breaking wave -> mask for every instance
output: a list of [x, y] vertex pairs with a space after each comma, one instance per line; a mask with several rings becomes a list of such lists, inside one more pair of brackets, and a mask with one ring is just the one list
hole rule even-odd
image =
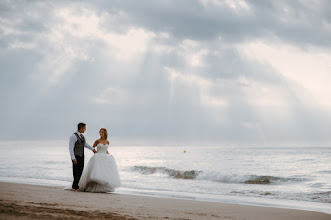
[[132, 171], [138, 172], [142, 174], [148, 175], [153, 174], [164, 174], [170, 177], [180, 179], [188, 179], [207, 180], [216, 182], [227, 183], [233, 183], [256, 184], [267, 184], [276, 183], [297, 182], [301, 182], [306, 180], [302, 178], [288, 178], [271, 176], [251, 175], [223, 174], [225, 173], [207, 171], [207, 172], [196, 170], [181, 170], [171, 169], [164, 167], [135, 166], [130, 169]]
[[228, 183], [235, 183], [256, 184], [264, 184], [277, 183], [281, 183], [300, 182], [305, 181], [305, 179], [301, 178], [289, 178], [272, 176], [264, 175], [246, 175], [230, 174], [226, 174], [219, 172], [202, 172], [202, 174], [197, 177], [197, 179], [208, 180], [217, 182]]
[[143, 174], [153, 174], [158, 173], [165, 174], [169, 176], [174, 178], [185, 179], [194, 179], [203, 171], [197, 171], [193, 170], [189, 171], [184, 171], [172, 169], [169, 169], [165, 167], [157, 167], [139, 166], [135, 166], [132, 169], [133, 171], [137, 171]]
[[315, 193], [311, 194], [310, 198], [311, 200], [325, 203], [331, 203], [331, 191], [326, 191], [328, 192]]

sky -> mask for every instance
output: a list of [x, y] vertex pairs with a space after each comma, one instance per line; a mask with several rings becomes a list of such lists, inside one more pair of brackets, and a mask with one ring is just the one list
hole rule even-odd
[[69, 1], [1, 0], [0, 8], [0, 140], [67, 140], [79, 122], [85, 122], [87, 126], [86, 138], [93, 144], [93, 139], [98, 137], [99, 128], [104, 127], [108, 129], [110, 138], [115, 145], [147, 145], [164, 146], [177, 145], [222, 146], [226, 145], [243, 146], [331, 146], [331, 45], [331, 0], [279, 0], [275, 1], [253, 0], [178, 0], [133, 1], [123, 0]]

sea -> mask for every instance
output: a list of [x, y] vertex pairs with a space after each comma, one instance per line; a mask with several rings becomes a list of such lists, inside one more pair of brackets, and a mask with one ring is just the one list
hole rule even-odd
[[[202, 146], [198, 147], [182, 146], [178, 147], [138, 146], [114, 146], [110, 145], [109, 151], [115, 158], [119, 171], [122, 185], [114, 193], [204, 201], [237, 204], [317, 211], [331, 214], [331, 147], [231, 147], [224, 146], [214, 147]], [[0, 181], [62, 187], [70, 186], [73, 179], [72, 174], [72, 164], [70, 159], [67, 141], [1, 141], [0, 146]], [[93, 154], [90, 150], [85, 149], [85, 165]]]

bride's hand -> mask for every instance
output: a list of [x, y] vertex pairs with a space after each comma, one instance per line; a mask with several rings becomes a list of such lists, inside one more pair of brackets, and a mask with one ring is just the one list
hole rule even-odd
[[93, 152], [96, 153], [98, 152], [94, 149]]

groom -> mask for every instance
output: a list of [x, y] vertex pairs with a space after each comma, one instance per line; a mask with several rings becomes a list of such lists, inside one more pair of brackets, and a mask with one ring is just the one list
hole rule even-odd
[[73, 174], [74, 180], [72, 185], [72, 189], [76, 190], [80, 189], [79, 188], [78, 184], [82, 174], [84, 166], [84, 147], [85, 147], [91, 150], [95, 153], [96, 153], [96, 151], [93, 147], [86, 143], [83, 133], [86, 131], [86, 124], [84, 123], [79, 123], [78, 126], [78, 130], [70, 137], [69, 144], [69, 149], [71, 158], [73, 165]]

